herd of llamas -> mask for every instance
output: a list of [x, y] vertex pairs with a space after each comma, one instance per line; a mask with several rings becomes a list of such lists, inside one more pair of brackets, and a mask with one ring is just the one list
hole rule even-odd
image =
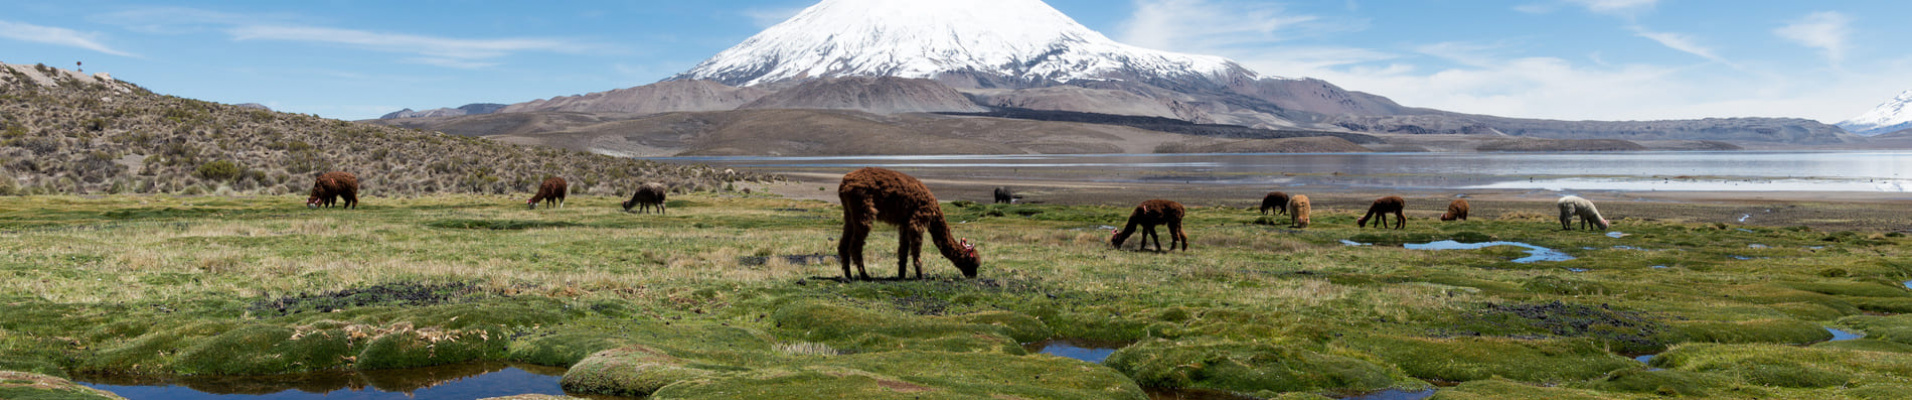
[[[977, 248], [966, 239], [955, 238], [934, 194], [917, 178], [892, 170], [870, 167], [845, 174], [837, 191], [844, 211], [843, 229], [837, 253], [844, 280], [871, 279], [865, 268], [864, 247], [876, 221], [898, 228], [897, 279], [908, 279], [912, 263], [916, 279], [923, 278], [921, 252], [924, 231], [928, 231], [931, 243], [967, 278], [976, 278], [981, 262]], [[1146, 249], [1152, 241], [1156, 252], [1164, 252], [1156, 226], [1165, 224], [1172, 238], [1166, 251], [1188, 251], [1189, 240], [1182, 223], [1188, 210], [1181, 203], [1163, 199], [1150, 199], [1135, 206], [1123, 229], [1114, 230], [1108, 243], [1118, 249], [1140, 229], [1142, 236], [1137, 249]], [[326, 207], [357, 208], [359, 185], [356, 175], [345, 172], [327, 172], [317, 177], [306, 206], [311, 208]], [[1262, 214], [1288, 215], [1291, 228], [1300, 229], [1310, 226], [1311, 205], [1307, 195], [1267, 192], [1259, 208]], [[1596, 227], [1603, 231], [1611, 226], [1590, 200], [1576, 196], [1564, 196], [1557, 201], [1562, 230], [1574, 230], [1573, 219], [1579, 217], [1581, 228]], [[1388, 215], [1394, 215], [1393, 229], [1405, 229], [1406, 200], [1399, 196], [1387, 196], [1375, 200], [1356, 226], [1364, 228], [1373, 220], [1379, 228], [1388, 229]], [[667, 188], [658, 183], [643, 183], [622, 206], [627, 213], [637, 206], [639, 212], [665, 212]], [[526, 205], [533, 210], [542, 203], [549, 208], [562, 208], [568, 189], [566, 181], [558, 177], [547, 178]], [[1440, 221], [1466, 221], [1471, 207], [1466, 200], [1458, 199], [1451, 202]], [[1013, 203], [1024, 197], [1000, 186], [994, 190], [995, 203]]]

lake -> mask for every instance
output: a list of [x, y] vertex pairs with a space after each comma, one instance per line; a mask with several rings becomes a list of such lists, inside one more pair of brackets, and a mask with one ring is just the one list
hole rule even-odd
[[1658, 191], [1751, 191], [1912, 192], [1912, 151], [1741, 151], [1735, 152], [1483, 153], [1223, 154], [990, 155], [961, 156], [742, 157], [684, 157], [651, 159], [666, 162], [708, 164], [778, 172], [839, 172], [869, 166], [930, 173], [980, 179], [1055, 179], [1109, 182], [1181, 182], [1194, 184], [1278, 186], [1324, 185], [1438, 189], [1512, 189]]

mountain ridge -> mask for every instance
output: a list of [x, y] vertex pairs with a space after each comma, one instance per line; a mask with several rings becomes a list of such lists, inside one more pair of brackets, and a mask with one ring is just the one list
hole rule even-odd
[[1836, 124], [1853, 133], [1866, 136], [1877, 136], [1912, 128], [1912, 90], [1908, 90], [1857, 117]]

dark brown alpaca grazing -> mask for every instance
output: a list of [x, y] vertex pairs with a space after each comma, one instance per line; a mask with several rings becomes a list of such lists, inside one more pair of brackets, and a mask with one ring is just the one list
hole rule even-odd
[[1186, 211], [1184, 206], [1174, 201], [1156, 199], [1144, 201], [1134, 209], [1124, 229], [1112, 232], [1110, 243], [1113, 247], [1120, 248], [1127, 238], [1134, 234], [1138, 225], [1142, 226], [1143, 236], [1137, 249], [1146, 249], [1150, 238], [1154, 237], [1154, 244], [1157, 252], [1162, 252], [1159, 235], [1154, 228], [1158, 225], [1167, 225], [1171, 234], [1171, 243], [1168, 249], [1173, 251], [1179, 242], [1182, 251], [1187, 251], [1188, 241], [1181, 224]]
[[345, 204], [340, 208], [355, 208], [358, 203], [357, 194], [359, 185], [355, 175], [345, 172], [334, 171], [325, 173], [317, 177], [307, 203], [308, 208], [333, 207], [340, 197], [345, 198]]
[[1396, 217], [1396, 225], [1394, 229], [1403, 229], [1405, 222], [1404, 210], [1405, 206], [1405, 199], [1398, 196], [1388, 196], [1376, 200], [1371, 206], [1366, 215], [1357, 221], [1358, 226], [1364, 228], [1369, 220], [1374, 217], [1379, 216], [1377, 227], [1387, 228], [1387, 214], [1393, 213]]
[[1457, 220], [1466, 221], [1470, 209], [1470, 205], [1465, 199], [1458, 199], [1451, 202], [1448, 207], [1448, 211], [1440, 217], [1440, 221], [1453, 221]]
[[917, 280], [922, 278], [922, 262], [920, 256], [924, 230], [928, 230], [935, 246], [968, 278], [974, 278], [981, 263], [976, 248], [964, 239], [953, 239], [939, 204], [931, 191], [917, 179], [896, 171], [872, 167], [858, 170], [845, 175], [839, 188], [839, 195], [844, 208], [844, 229], [840, 239], [838, 253], [845, 279], [851, 279], [850, 266], [854, 262], [859, 279], [870, 279], [865, 269], [863, 246], [875, 222], [880, 221], [898, 227], [899, 238], [898, 259], [898, 279], [906, 278], [910, 262], [914, 262]]
[[644, 183], [638, 188], [630, 199], [622, 203], [623, 210], [629, 212], [633, 207], [642, 206], [638, 212], [644, 212], [653, 207], [661, 214], [665, 214], [665, 206], [667, 194], [667, 189], [664, 185], [656, 183]]
[[540, 201], [546, 202], [549, 209], [549, 206], [562, 207], [568, 191], [568, 186], [566, 181], [559, 177], [550, 177], [541, 184], [538, 192], [527, 202], [528, 208], [532, 209], [536, 209]]
[[1287, 214], [1287, 206], [1289, 199], [1289, 195], [1284, 192], [1268, 192], [1261, 203], [1260, 210], [1261, 214], [1269, 214], [1272, 209], [1275, 215]]

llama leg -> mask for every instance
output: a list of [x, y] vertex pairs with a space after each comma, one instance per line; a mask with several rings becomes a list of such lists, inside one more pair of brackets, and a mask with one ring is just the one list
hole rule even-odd
[[1572, 230], [1572, 222], [1573, 212], [1570, 207], [1562, 207], [1559, 216], [1559, 220], [1564, 230], [1568, 231]]
[[1162, 252], [1163, 250], [1159, 240], [1159, 235], [1154, 225], [1146, 225], [1144, 228], [1144, 245], [1149, 244], [1148, 240], [1152, 237], [1154, 246], [1157, 252]]
[[907, 226], [899, 226], [898, 237], [899, 247], [897, 252], [898, 264], [898, 272], [897, 277], [899, 280], [907, 278], [908, 266], [910, 259], [910, 250], [914, 232]]
[[358, 200], [355, 193], [350, 193], [348, 192], [345, 196], [346, 204], [346, 208], [356, 209], [356, 205], [358, 204]]
[[909, 258], [913, 263], [915, 274], [915, 279], [919, 280], [923, 279], [923, 263], [921, 260], [921, 252], [923, 241], [923, 237], [921, 232], [913, 232], [910, 238], [909, 247]]
[[1169, 228], [1172, 236], [1171, 246], [1171, 250], [1174, 249], [1176, 243], [1179, 242], [1182, 251], [1186, 252], [1189, 243], [1185, 233], [1179, 221], [1169, 224]]
[[1397, 220], [1396, 227], [1397, 230], [1404, 229], [1405, 223], [1406, 218], [1403, 211], [1397, 211], [1395, 215]]

